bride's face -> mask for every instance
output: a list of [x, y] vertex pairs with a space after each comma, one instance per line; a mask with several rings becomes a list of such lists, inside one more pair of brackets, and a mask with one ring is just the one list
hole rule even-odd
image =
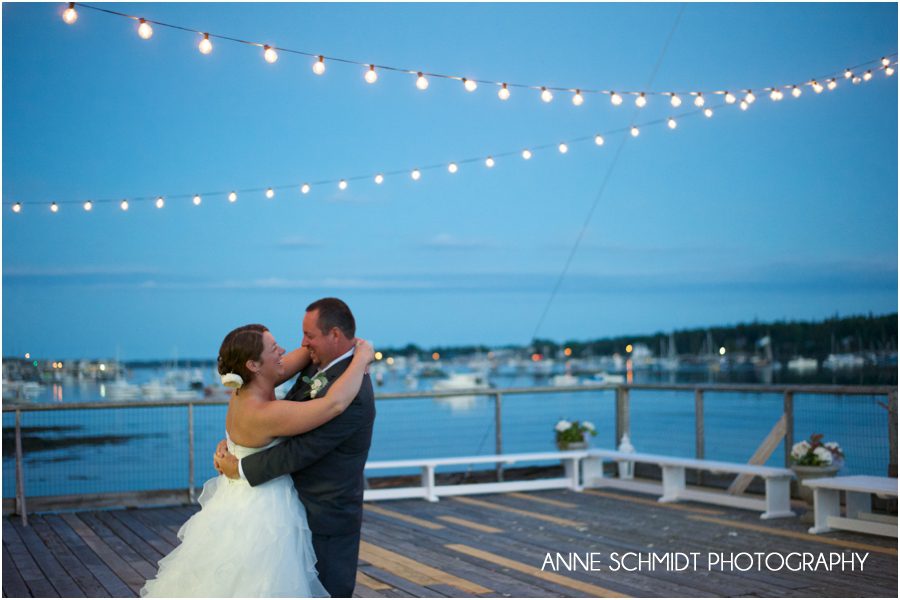
[[286, 350], [279, 346], [272, 335], [268, 330], [263, 333], [263, 351], [257, 363], [259, 366], [258, 375], [273, 380], [281, 377], [284, 372], [284, 367], [281, 359]]

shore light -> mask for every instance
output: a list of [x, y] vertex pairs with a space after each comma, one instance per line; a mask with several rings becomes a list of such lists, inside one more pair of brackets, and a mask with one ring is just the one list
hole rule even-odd
[[440, 359], [440, 355], [438, 352], [434, 352], [432, 355], [432, 359], [436, 361]]
[[264, 45], [264, 58], [269, 64], [275, 63], [278, 59], [278, 55], [275, 49], [268, 45]]
[[204, 32], [204, 38], [199, 42], [198, 47], [199, 51], [206, 56], [212, 52], [213, 46], [209, 38], [209, 34]]
[[425, 91], [429, 86], [429, 82], [422, 72], [418, 72], [416, 82], [416, 87], [420, 90]]
[[501, 87], [498, 91], [498, 95], [499, 99], [504, 100], [502, 101], [508, 100], [510, 96], [510, 92], [506, 83], [503, 83]]
[[380, 352], [376, 352], [374, 356], [376, 358], [374, 359], [378, 361], [382, 360], [383, 356], [383, 354], [379, 351]]
[[229, 202], [233, 203], [237, 201], [237, 196], [236, 192], [233, 191], [229, 193], [228, 198]]
[[92, 201], [88, 200], [89, 201], [84, 202], [83, 207], [85, 211], [90, 212], [92, 209]]
[[631, 353], [633, 349], [633, 347], [631, 344], [627, 344], [625, 349], [626, 353]]
[[581, 90], [576, 90], [576, 91], [572, 98], [572, 103], [576, 106], [580, 106], [584, 103], [584, 98], [580, 91]]
[[545, 103], [550, 103], [553, 99], [553, 95], [550, 90], [549, 91], [546, 87], [542, 87], [541, 98]]
[[75, 23], [78, 18], [78, 14], [74, 7], [74, 2], [70, 2], [68, 8], [63, 12], [62, 17], [65, 23], [70, 25]]
[[378, 79], [378, 75], [376, 71], [374, 65], [370, 65], [364, 76], [366, 82], [370, 84], [374, 84]]
[[386, 362], [389, 365], [393, 365], [394, 363], [394, 358], [392, 357], [387, 357]]
[[465, 90], [469, 92], [474, 92], [477, 88], [477, 82], [466, 78], [462, 78]]
[[147, 40], [151, 38], [153, 34], [153, 30], [151, 26], [145, 19], [141, 18], [139, 21], [138, 34], [142, 39]]
[[568, 357], [572, 355], [572, 350], [570, 347], [566, 347], [564, 350], [564, 355]]
[[27, 360], [31, 358], [31, 357], [30, 353], [26, 353], [25, 355], [25, 359]]

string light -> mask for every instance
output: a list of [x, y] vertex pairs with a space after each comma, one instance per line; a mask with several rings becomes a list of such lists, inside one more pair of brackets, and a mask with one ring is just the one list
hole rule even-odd
[[448, 166], [448, 172], [452, 174], [454, 174], [458, 172], [458, 167], [456, 163], [450, 163]]
[[348, 184], [346, 180], [342, 179], [341, 181], [340, 179], [338, 186], [341, 191], [346, 190], [348, 186]]
[[736, 101], [736, 97], [731, 93], [726, 91], [725, 96], [725, 102], [728, 104], [734, 104]]
[[372, 84], [376, 82], [378, 78], [378, 74], [375, 70], [375, 66], [370, 64], [369, 69], [365, 74], [364, 77], [367, 83]]
[[78, 18], [78, 14], [74, 7], [74, 2], [71, 2], [66, 10], [63, 12], [62, 17], [65, 23], [71, 25], [75, 23]]
[[793, 97], [798, 98], [801, 96], [802, 92], [801, 88], [796, 85], [794, 85], [792, 89], [792, 93]]
[[268, 45], [264, 45], [264, 58], [269, 64], [275, 63], [278, 59], [278, 55], [275, 49]]
[[818, 94], [822, 92], [824, 88], [819, 82], [814, 80], [812, 83], [812, 87], [815, 93]]
[[828, 81], [827, 86], [828, 90], [832, 90], [836, 89], [837, 85], [836, 79], [832, 78]]
[[527, 149], [522, 151], [521, 155], [524, 160], [530, 160], [533, 156], [531, 151]]
[[745, 96], [744, 100], [746, 101], [748, 105], [753, 103], [756, 99], [756, 96], [751, 92], [753, 91], [748, 91], [748, 92]]
[[312, 67], [313, 72], [317, 75], [322, 75], [326, 72], [325, 60], [325, 56], [319, 55], [316, 62], [315, 61]]
[[155, 202], [155, 204], [156, 208], [160, 209], [164, 207], [165, 202], [162, 196], [158, 196]]
[[128, 199], [123, 199], [120, 204], [120, 207], [122, 211], [127, 211], [129, 208], [129, 204], [127, 200]]
[[704, 109], [704, 114], [707, 118], [711, 118], [713, 115], [714, 114], [713, 109], [712, 109], [708, 107]]
[[682, 99], [675, 93], [673, 92], [669, 95], [671, 96], [670, 101], [671, 106], [676, 107], [676, 108], [682, 105]]
[[863, 76], [863, 80], [866, 81], [867, 81], [871, 80], [872, 76], [872, 74], [871, 70], [867, 70], [864, 74]]
[[228, 197], [229, 203], [233, 203], [237, 201], [237, 193], [233, 191], [229, 193]]
[[594, 141], [595, 145], [599, 146], [603, 146], [605, 142], [605, 141], [602, 135], [597, 134], [596, 136], [595, 134]]
[[207, 55], [212, 52], [213, 46], [209, 38], [209, 34], [204, 32], [204, 38], [199, 42], [198, 49], [202, 54]]
[[567, 144], [565, 143], [561, 143], [558, 145], [558, 149], [561, 154], [565, 154], [568, 152], [569, 148]]
[[195, 206], [199, 206], [201, 204], [202, 200], [200, 195], [196, 194], [193, 198], [193, 203]]
[[487, 168], [493, 168], [495, 165], [495, 160], [490, 156], [488, 156], [485, 161], [485, 164]]
[[542, 87], [541, 98], [545, 103], [547, 103], [551, 102], [553, 98], [553, 94], [546, 87]]
[[618, 106], [622, 104], [623, 100], [621, 96], [617, 93], [616, 92], [612, 92], [610, 99], [611, 103], [615, 106]]
[[779, 90], [777, 89], [773, 89], [770, 94], [770, 98], [774, 101], [779, 101], [784, 98], [783, 97], [783, 93]]
[[575, 93], [572, 98], [572, 103], [576, 106], [580, 106], [584, 103], [584, 98], [580, 90], [576, 90]]
[[382, 174], [377, 174], [374, 178], [375, 183], [379, 185], [383, 184], [384, 178]]
[[59, 211], [59, 207], [56, 202], [52, 202], [50, 208], [51, 212], [56, 213]]
[[22, 209], [22, 206], [20, 202], [16, 202], [13, 206], [12, 209], [14, 213], [20, 213]]
[[477, 88], [477, 82], [466, 78], [461, 78], [465, 89], [469, 92], [474, 92]]
[[858, 76], [854, 76], [851, 80], [851, 81], [854, 85], [859, 84], [862, 80], [862, 78]]
[[742, 100], [739, 105], [741, 110], [745, 111], [749, 108], [749, 104], [746, 100]]
[[882, 57], [881, 60], [881, 64], [886, 67], [890, 65], [890, 59], [889, 59], [886, 57]]
[[890, 77], [894, 74], [895, 70], [892, 66], [889, 66], [885, 68], [885, 72], [886, 76]]
[[89, 201], [84, 202], [83, 207], [86, 212], [90, 212], [92, 209], [92, 201], [88, 200]]
[[272, 199], [273, 198], [275, 194], [274, 190], [271, 187], [266, 190], [265, 194], [268, 199]]
[[704, 106], [705, 102], [705, 100], [701, 92], [697, 92], [694, 101], [694, 105], [698, 107], [700, 107]]
[[638, 108], [642, 108], [646, 106], [647, 102], [646, 98], [645, 93], [641, 92], [637, 97], [635, 100], [635, 104]]
[[844, 77], [845, 79], [849, 79], [852, 78], [853, 74], [852, 70], [850, 70], [849, 68], [844, 71]]
[[677, 123], [675, 119], [671, 117], [669, 117], [667, 121], [667, 126], [668, 124], [669, 129], [673, 130], [677, 128]]
[[421, 174], [420, 170], [417, 168], [412, 170], [411, 174], [411, 178], [416, 181], [417, 181], [421, 178]]
[[510, 92], [506, 83], [503, 83], [501, 87], [498, 91], [498, 97], [504, 101], [508, 100], [510, 96]]
[[635, 138], [639, 136], [640, 132], [637, 126], [632, 126], [630, 130], [630, 132], [631, 136]]
[[142, 39], [147, 40], [151, 38], [153, 34], [153, 30], [151, 26], [144, 18], [139, 19], [138, 34]]
[[311, 189], [310, 185], [308, 183], [304, 183], [301, 187], [301, 193], [305, 195], [309, 193]]
[[429, 86], [429, 82], [422, 72], [418, 72], [417, 77], [416, 83], [416, 87], [420, 90], [425, 91]]

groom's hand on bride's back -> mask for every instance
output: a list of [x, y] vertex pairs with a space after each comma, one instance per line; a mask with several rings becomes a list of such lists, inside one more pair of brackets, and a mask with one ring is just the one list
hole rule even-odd
[[221, 474], [223, 474], [232, 479], [238, 479], [240, 476], [238, 470], [238, 462], [235, 456], [228, 452], [226, 440], [220, 440], [213, 458], [215, 469]]

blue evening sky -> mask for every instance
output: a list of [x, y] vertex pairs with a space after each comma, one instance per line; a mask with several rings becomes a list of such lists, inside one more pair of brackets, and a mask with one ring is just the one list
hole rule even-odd
[[[413, 76], [382, 71], [374, 86], [363, 82], [363, 68], [329, 61], [324, 77], [311, 73], [311, 59], [282, 52], [276, 64], [267, 64], [259, 48], [218, 40], [208, 57], [197, 52], [198, 35], [157, 26], [149, 42], [137, 37], [135, 22], [84, 8], [72, 27], [59, 18], [66, 4], [2, 4], [3, 160], [3, 354], [60, 359], [119, 355], [128, 359], [214, 356], [226, 331], [246, 322], [264, 322], [287, 348], [298, 344], [304, 306], [324, 294], [342, 296], [357, 314], [360, 334], [380, 345], [528, 343], [604, 179], [610, 176], [566, 277], [537, 334], [558, 341], [750, 321], [897, 311], [897, 79], [878, 70], [871, 81], [855, 85], [841, 78], [836, 90], [773, 102], [763, 92], [746, 113], [735, 105], [680, 120], [676, 130], [650, 125], [619, 149], [623, 134], [611, 132], [602, 148], [580, 141], [564, 156], [551, 146], [529, 160], [509, 155], [488, 170], [481, 162], [461, 165], [458, 174], [426, 169], [418, 182], [407, 174], [388, 176], [382, 186], [361, 179], [342, 192], [332, 183], [301, 197], [298, 184], [438, 164], [588, 136], [695, 110], [689, 101], [677, 110], [657, 96], [640, 112], [629, 97], [616, 109], [606, 96], [590, 95], [576, 108], [564, 92], [545, 105], [534, 91], [516, 89], [505, 103], [488, 84], [469, 94], [459, 82], [432, 78], [428, 91], [416, 90]], [[490, 80], [597, 89], [712, 90], [799, 83], [897, 52], [897, 4], [687, 4], [663, 54], [682, 4], [110, 4], [109, 9], [196, 29], [336, 57]], [[281, 186], [273, 200], [247, 191], [232, 205], [222, 196], [205, 195], [201, 207], [175, 195]], [[81, 210], [83, 200], [159, 196], [169, 198], [163, 210], [138, 201], [125, 213], [114, 203]], [[48, 210], [50, 201], [66, 203], [57, 215]]]

